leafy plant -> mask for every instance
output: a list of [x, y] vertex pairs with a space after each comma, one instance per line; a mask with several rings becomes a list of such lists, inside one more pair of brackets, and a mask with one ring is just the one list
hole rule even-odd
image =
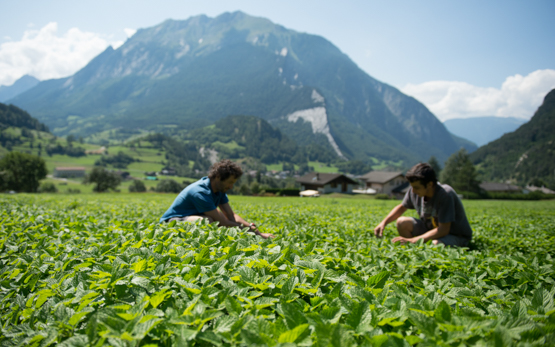
[[175, 197], [168, 195], [105, 195], [69, 196], [28, 195], [0, 197], [0, 316], [2, 345], [110, 345], [117, 346], [158, 345], [224, 346], [255, 345], [275, 346], [288, 344], [325, 346], [454, 345], [550, 345], [555, 339], [554, 237], [555, 211], [554, 201], [500, 202], [467, 202], [467, 213], [476, 234], [470, 250], [423, 244], [401, 246], [390, 243], [394, 231], [388, 227], [382, 240], [372, 237], [372, 229], [396, 201], [265, 198], [232, 197], [234, 210], [278, 237], [267, 241], [239, 229], [218, 228], [211, 224], [171, 223], [157, 224], [157, 220]]

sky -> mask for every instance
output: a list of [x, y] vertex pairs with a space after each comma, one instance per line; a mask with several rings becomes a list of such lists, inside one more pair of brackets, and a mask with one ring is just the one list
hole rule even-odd
[[513, 0], [465, 1], [428, 0], [424, 1], [402, 0], [379, 1], [369, 0], [347, 0], [343, 1], [315, 0], [202, 0], [94, 0], [69, 1], [65, 0], [0, 0], [0, 81], [0, 85], [9, 85], [27, 73], [41, 80], [71, 76], [109, 45], [118, 47], [138, 29], [154, 26], [168, 19], [179, 20], [202, 14], [212, 17], [239, 10], [253, 16], [264, 17], [289, 29], [321, 36], [333, 43], [370, 76], [395, 87], [423, 103], [441, 120], [487, 116], [513, 117], [529, 119], [555, 84], [555, 0], [517, 1]]

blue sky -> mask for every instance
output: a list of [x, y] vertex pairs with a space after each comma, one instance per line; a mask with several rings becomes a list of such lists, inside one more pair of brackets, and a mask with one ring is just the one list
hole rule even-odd
[[204, 14], [213, 17], [227, 11], [240, 10], [248, 14], [267, 18], [287, 28], [325, 37], [345, 53], [362, 69], [374, 78], [394, 86], [421, 101], [441, 119], [495, 115], [529, 118], [550, 89], [555, 88], [555, 28], [552, 24], [555, 13], [555, 1], [409, 1], [300, 1], [236, 1], [116, 0], [78, 1], [0, 0], [0, 11], [5, 14], [0, 22], [0, 85], [9, 85], [26, 72], [40, 79], [63, 77], [74, 73], [109, 44], [119, 45], [136, 29], [157, 25], [166, 19], [186, 19], [193, 15]]

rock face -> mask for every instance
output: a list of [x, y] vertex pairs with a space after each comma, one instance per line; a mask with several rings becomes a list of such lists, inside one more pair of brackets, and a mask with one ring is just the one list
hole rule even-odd
[[329, 146], [341, 157], [367, 160], [371, 157], [412, 163], [428, 159], [432, 154], [441, 160], [460, 148], [440, 121], [419, 102], [394, 88], [371, 78], [330, 42], [321, 37], [288, 30], [265, 19], [252, 17], [238, 11], [212, 18], [198, 16], [182, 21], [168, 20], [155, 27], [140, 30], [116, 51], [110, 47], [73, 76], [63, 79], [45, 81], [10, 101], [35, 115], [58, 134], [84, 135], [117, 127], [131, 127], [161, 131], [169, 126], [190, 129], [208, 125], [223, 117], [236, 114], [253, 115], [266, 119], [300, 144], [315, 142]]

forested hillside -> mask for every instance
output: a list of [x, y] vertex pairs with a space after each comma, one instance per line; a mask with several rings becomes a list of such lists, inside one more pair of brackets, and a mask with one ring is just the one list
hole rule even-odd
[[6, 128], [7, 127], [17, 127], [48, 132], [48, 127], [40, 122], [25, 111], [13, 105], [7, 105], [0, 102], [0, 127]]
[[534, 180], [538, 184], [542, 183], [555, 189], [555, 89], [547, 94], [542, 104], [529, 122], [519, 127], [516, 131], [507, 134], [472, 153], [471, 158], [478, 167], [482, 177], [486, 180], [493, 180], [498, 181], [511, 179], [521, 184], [527, 184]]

